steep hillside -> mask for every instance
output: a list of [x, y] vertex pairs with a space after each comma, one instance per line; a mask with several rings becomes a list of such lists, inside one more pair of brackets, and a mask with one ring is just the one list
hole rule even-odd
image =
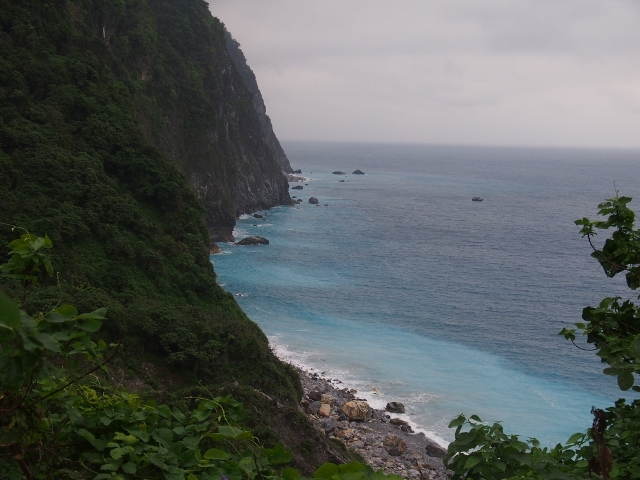
[[233, 37], [229, 31], [225, 29], [225, 36], [227, 49], [243, 81], [253, 96], [253, 104], [261, 124], [267, 142], [283, 171], [290, 173], [294, 173], [288, 159], [281, 145], [274, 132], [270, 118], [266, 113], [266, 107], [261, 93], [259, 89], [255, 75], [249, 66], [239, 44]]
[[[231, 392], [246, 404], [246, 421], [268, 444], [289, 437], [289, 446], [299, 453], [309, 439], [299, 437], [309, 425], [294, 407], [302, 392], [297, 374], [273, 355], [264, 334], [240, 309], [232, 296], [218, 287], [208, 254], [210, 238], [229, 238], [237, 214], [289, 201], [286, 181], [265, 140], [248, 92], [225, 50], [223, 28], [201, 0], [53, 0], [0, 0], [0, 247], [23, 232], [13, 226], [50, 237], [54, 244], [53, 263], [59, 274], [30, 291], [25, 308], [30, 312], [44, 311], [61, 302], [74, 304], [83, 312], [106, 306], [109, 314], [100, 335], [122, 345], [120, 357], [112, 367], [115, 382], [178, 405], [186, 395]], [[16, 281], [2, 279], [0, 288], [16, 299], [20, 288]]]

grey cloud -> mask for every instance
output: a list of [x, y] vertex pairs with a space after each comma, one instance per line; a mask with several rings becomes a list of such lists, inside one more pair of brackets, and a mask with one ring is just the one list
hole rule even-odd
[[460, 0], [436, 1], [328, 0], [309, 2], [290, 0], [212, 0], [211, 7], [239, 41], [257, 77], [277, 134], [284, 139], [301, 139], [457, 143], [519, 144], [640, 147], [639, 124], [640, 86], [640, 2], [629, 0], [518, 0]]

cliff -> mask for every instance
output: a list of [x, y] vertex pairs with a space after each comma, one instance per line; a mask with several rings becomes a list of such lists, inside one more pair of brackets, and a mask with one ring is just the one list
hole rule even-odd
[[[201, 0], [53, 0], [5, 0], [0, 3], [0, 246], [5, 245], [25, 230], [52, 238], [52, 262], [58, 274], [30, 289], [24, 309], [29, 312], [48, 312], [53, 306], [68, 303], [83, 311], [107, 307], [107, 317], [99, 336], [122, 345], [111, 370], [117, 384], [178, 406], [188, 397], [232, 394], [246, 405], [244, 421], [268, 446], [280, 441], [300, 455], [311, 441], [325, 452], [300, 467], [307, 472], [333, 455], [326, 443], [301, 416], [296, 406], [302, 392], [297, 373], [274, 357], [264, 333], [241, 310], [232, 296], [219, 287], [208, 255], [210, 239], [229, 239], [237, 215], [290, 201], [285, 177], [265, 138], [253, 101], [226, 49], [223, 27]], [[22, 294], [19, 281], [1, 277], [0, 289], [15, 299]]]
[[294, 173], [288, 159], [281, 145], [274, 132], [270, 118], [266, 113], [266, 107], [263, 98], [259, 89], [255, 75], [249, 66], [239, 44], [233, 37], [229, 31], [225, 29], [225, 37], [227, 49], [245, 85], [253, 96], [253, 105], [260, 121], [263, 132], [264, 132], [266, 141], [284, 172], [289, 173]]

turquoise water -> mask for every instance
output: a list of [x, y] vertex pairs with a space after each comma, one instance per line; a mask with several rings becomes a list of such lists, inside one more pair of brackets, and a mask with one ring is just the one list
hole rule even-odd
[[[392, 400], [404, 402], [412, 425], [445, 442], [452, 439], [447, 423], [459, 413], [477, 414], [485, 421], [501, 420], [507, 432], [536, 437], [546, 444], [564, 441], [573, 433], [591, 426], [590, 406], [606, 407], [620, 395], [614, 378], [602, 375], [602, 365], [593, 354], [577, 349], [556, 334], [580, 319], [582, 309], [608, 295], [630, 296], [622, 279], [606, 279], [572, 221], [583, 216], [595, 216], [597, 203], [615, 193], [613, 181], [622, 194], [633, 196], [640, 191], [640, 152], [625, 151], [564, 150], [292, 143], [284, 146], [294, 168], [302, 168], [308, 186], [291, 192], [304, 200], [300, 206], [268, 209], [264, 221], [249, 216], [239, 219], [235, 236], [261, 235], [270, 239], [270, 246], [242, 247], [223, 243], [223, 254], [212, 256], [220, 284], [235, 295], [246, 313], [262, 327], [280, 356], [341, 381], [380, 407]], [[359, 168], [367, 175], [333, 176], [334, 169], [349, 172]], [[311, 195], [320, 199], [319, 207], [306, 202]], [[473, 195], [485, 198], [483, 202], [471, 202]]]

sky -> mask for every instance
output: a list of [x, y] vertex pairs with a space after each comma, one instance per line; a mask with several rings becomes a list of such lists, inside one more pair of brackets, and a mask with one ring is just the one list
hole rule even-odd
[[240, 45], [257, 80], [276, 134], [280, 140], [343, 141], [399, 143], [531, 146], [640, 148], [640, 0], [210, 0], [210, 11], [223, 22]]

